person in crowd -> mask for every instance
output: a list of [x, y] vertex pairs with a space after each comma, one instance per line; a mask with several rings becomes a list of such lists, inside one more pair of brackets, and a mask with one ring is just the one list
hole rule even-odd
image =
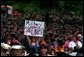
[[44, 45], [40, 46], [40, 48], [39, 53], [40, 51], [39, 56], [48, 56], [48, 49], [46, 45]]
[[27, 38], [29, 45], [30, 52], [31, 51], [34, 53], [38, 53], [39, 45], [38, 41], [36, 41], [35, 37], [31, 38], [31, 40], [28, 36]]
[[56, 56], [55, 51], [53, 48], [50, 52], [49, 54], [48, 52], [48, 56]]
[[73, 51], [74, 50], [76, 50], [82, 48], [82, 44], [75, 35], [74, 37], [73, 35], [72, 41], [70, 42], [68, 47]]
[[69, 50], [69, 46], [68, 48], [70, 41], [71, 43], [72, 36], [73, 35], [69, 36], [68, 38], [64, 43], [65, 52], [68, 52]]
[[[44, 37], [41, 38], [37, 37], [31, 37], [33, 36], [29, 37], [31, 36], [27, 37], [25, 36], [24, 38], [23, 34], [24, 36], [24, 20], [26, 20], [26, 18], [23, 18], [25, 17], [25, 13], [24, 14], [24, 16], [22, 16], [22, 13], [19, 17], [17, 14], [17, 12], [15, 13], [15, 17], [12, 17], [8, 16], [11, 18], [1, 18], [1, 42], [4, 42], [8, 44], [8, 45], [12, 45], [19, 44], [24, 45], [28, 51], [28, 54], [29, 52], [30, 56], [32, 55], [36, 56], [38, 53], [38, 56], [58, 56], [58, 52], [59, 53], [64, 52], [67, 50], [68, 53], [71, 49], [72, 52], [77, 51], [75, 52], [80, 52], [82, 50], [83, 46], [83, 28], [82, 24], [78, 24], [81, 23], [82, 23], [82, 16], [78, 16], [74, 14], [73, 16], [73, 14], [59, 13], [52, 13], [52, 14], [50, 13], [41, 15], [41, 14], [36, 13], [32, 13], [32, 14], [28, 12], [26, 12], [27, 13], [29, 14], [27, 18], [29, 20], [33, 20], [37, 21], [38, 20], [45, 21], [45, 24], [48, 26], [45, 26]], [[60, 42], [59, 40], [62, 35], [62, 39], [63, 38]], [[3, 5], [2, 7], [4, 7]], [[5, 17], [7, 17], [6, 15]], [[49, 48], [49, 52], [48, 50]], [[57, 55], [55, 55], [56, 53]], [[75, 22], [76, 21], [78, 22]]]
[[64, 50], [64, 45], [63, 40], [59, 39], [58, 42], [58, 44], [55, 48], [55, 52], [64, 52], [65, 48]]
[[83, 35], [82, 34], [78, 34], [77, 37], [79, 38], [79, 42], [80, 40], [83, 45]]

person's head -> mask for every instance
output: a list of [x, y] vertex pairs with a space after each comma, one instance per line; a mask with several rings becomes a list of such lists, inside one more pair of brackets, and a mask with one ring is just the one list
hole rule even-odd
[[73, 36], [71, 34], [68, 38], [69, 41], [72, 41], [73, 40]]
[[22, 56], [22, 51], [21, 50], [13, 49], [10, 51], [10, 56]]
[[33, 42], [35, 42], [36, 41], [34, 37], [30, 40]]
[[53, 49], [50, 51], [50, 55], [55, 55], [55, 51]]
[[40, 51], [41, 55], [46, 55], [48, 51], [47, 46], [43, 45], [40, 47]]
[[24, 56], [25, 51], [25, 47], [21, 45], [12, 45], [11, 48], [10, 52], [10, 56]]
[[73, 40], [75, 43], [78, 39], [79, 40], [77, 36], [73, 36]]
[[82, 34], [78, 34], [77, 36], [79, 39], [83, 38], [83, 35]]
[[58, 40], [58, 45], [61, 46], [64, 44], [64, 40], [65, 39], [61, 38], [59, 39]]

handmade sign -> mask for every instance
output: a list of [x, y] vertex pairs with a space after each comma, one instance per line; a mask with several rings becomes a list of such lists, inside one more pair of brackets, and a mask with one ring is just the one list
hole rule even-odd
[[35, 36], [43, 37], [44, 27], [44, 22], [37, 21], [25, 20], [24, 35]]

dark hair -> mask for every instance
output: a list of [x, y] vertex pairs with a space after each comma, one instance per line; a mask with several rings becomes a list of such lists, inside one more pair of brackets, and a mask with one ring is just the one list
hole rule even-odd
[[64, 39], [60, 39], [62, 38], [58, 39], [58, 45], [60, 45], [60, 46], [64, 44]]
[[11, 34], [11, 37], [14, 38], [15, 38], [15, 34]]
[[46, 45], [41, 45], [43, 46], [40, 46], [39, 52], [40, 52], [42, 48], [43, 50], [43, 48], [48, 50], [48, 47]]
[[40, 46], [40, 49], [45, 48], [47, 48], [47, 46], [43, 44]]
[[[48, 47], [45, 45], [41, 45], [43, 46], [40, 46], [39, 52], [39, 56], [42, 56], [41, 52], [41, 48], [42, 50], [43, 48], [48, 50]], [[46, 52], [46, 54], [47, 54], [47, 53]]]

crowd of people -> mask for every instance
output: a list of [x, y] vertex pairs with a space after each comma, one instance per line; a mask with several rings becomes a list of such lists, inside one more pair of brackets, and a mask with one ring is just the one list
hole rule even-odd
[[[83, 53], [82, 48], [83, 50], [83, 16], [80, 16], [73, 13], [47, 13], [47, 14], [33, 13], [31, 14], [27, 12], [23, 14], [20, 13], [14, 14], [10, 16], [4, 16], [4, 19], [2, 15], [1, 17], [1, 43], [3, 43], [3, 42], [11, 46], [14, 45], [22, 45], [24, 46], [26, 51], [28, 55], [26, 56], [70, 56], [68, 55], [74, 52], [78, 52], [77, 53], [76, 57], [77, 55], [80, 56], [84, 55], [81, 53]], [[24, 28], [25, 20], [43, 21], [45, 22], [45, 26], [44, 37], [40, 37], [28, 36], [24, 35]], [[19, 53], [20, 53], [18, 50], [18, 53], [15, 53], [12, 52], [10, 55], [11, 56], [24, 56], [20, 54]], [[6, 56], [4, 55], [6, 52], [5, 50], [4, 52], [2, 48], [1, 52], [1, 56]], [[62, 55], [59, 54], [61, 53]]]

